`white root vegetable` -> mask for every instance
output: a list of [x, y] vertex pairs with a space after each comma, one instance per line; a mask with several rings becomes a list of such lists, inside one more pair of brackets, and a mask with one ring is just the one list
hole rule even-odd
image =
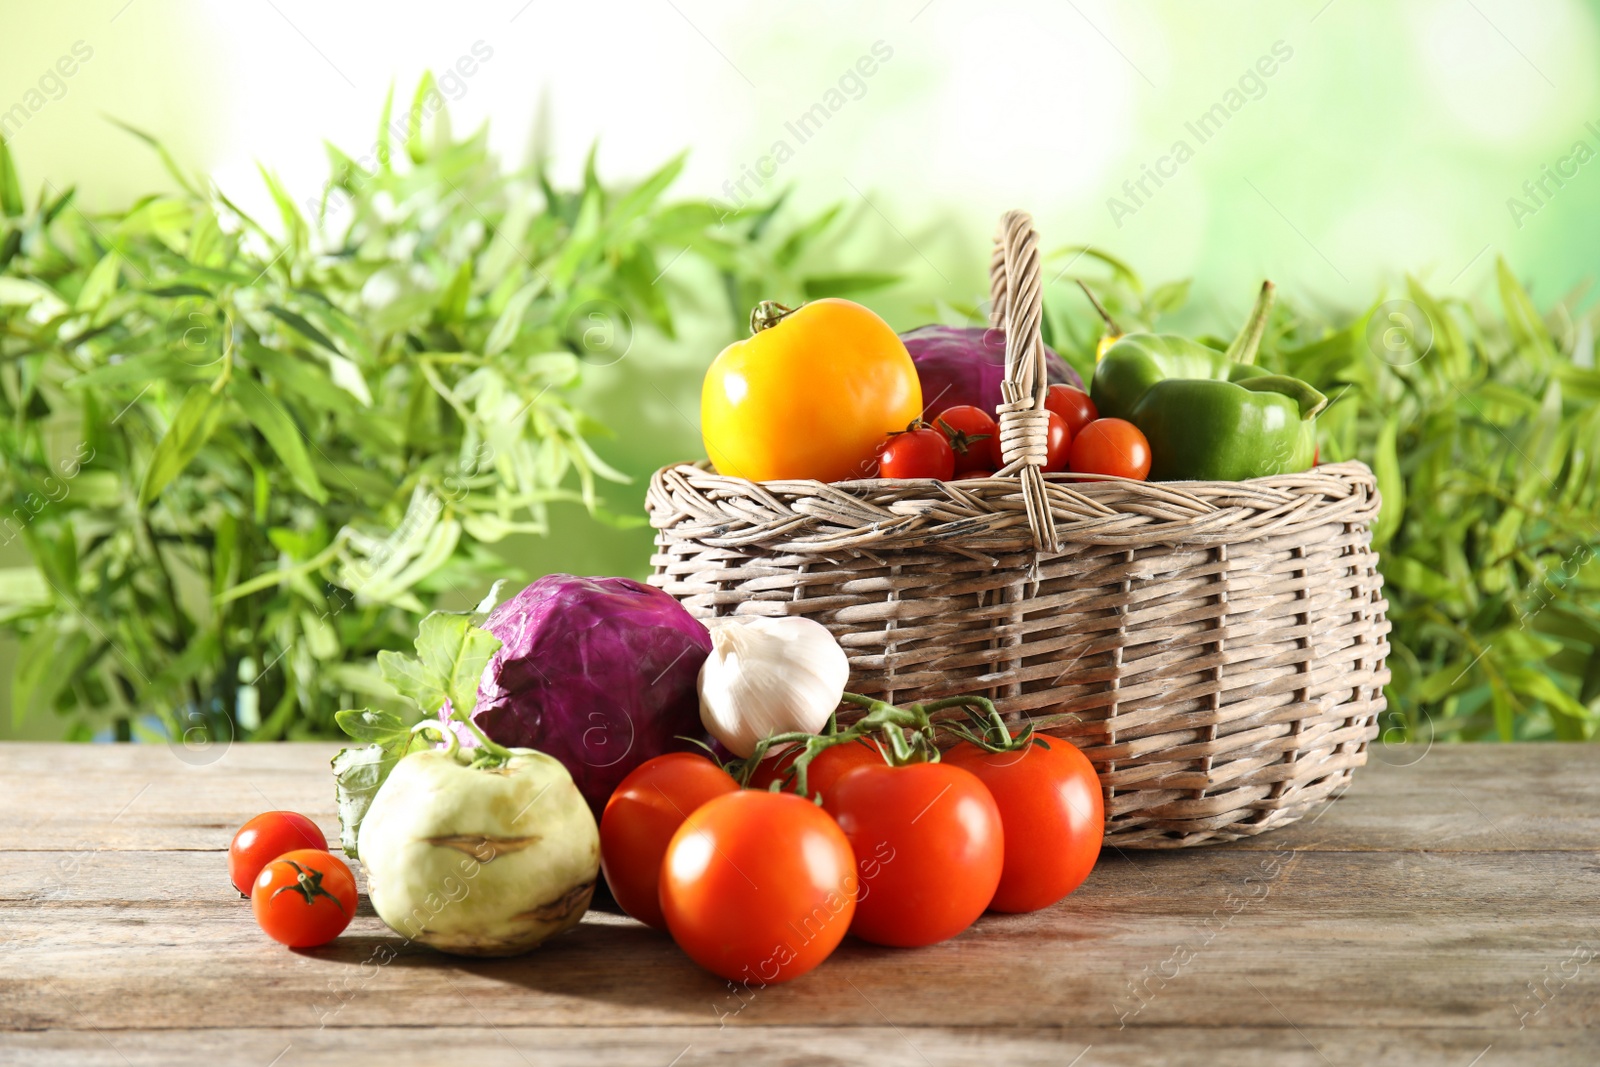
[[532, 749], [511, 749], [509, 759], [497, 765], [470, 765], [469, 754], [452, 742], [447, 750], [417, 751], [400, 760], [379, 790], [359, 829], [359, 852], [372, 905], [385, 923], [402, 935], [452, 954], [499, 957], [523, 952], [579, 922], [588, 907], [598, 873], [599, 843], [595, 818], [561, 762]]

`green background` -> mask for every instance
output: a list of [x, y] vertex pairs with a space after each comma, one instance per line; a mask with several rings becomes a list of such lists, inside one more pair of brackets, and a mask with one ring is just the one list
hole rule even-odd
[[[1231, 333], [1263, 276], [1297, 302], [1327, 309], [1361, 309], [1412, 272], [1437, 293], [1491, 295], [1495, 256], [1504, 255], [1543, 307], [1593, 275], [1600, 234], [1600, 10], [1600, 4], [1571, 2], [1259, 3], [886, 3], [593, 3], [556, 10], [518, 0], [449, 13], [437, 5], [108, 3], [12, 6], [0, 42], [0, 114], [26, 187], [78, 185], [85, 204], [111, 208], [169, 184], [149, 150], [105, 121], [111, 114], [157, 134], [187, 167], [208, 172], [248, 206], [265, 201], [253, 164], [264, 161], [305, 197], [323, 180], [323, 138], [358, 152], [367, 145], [385, 90], [489, 51], [451, 95], [458, 128], [490, 121], [493, 144], [511, 161], [544, 149], [571, 175], [594, 139], [610, 175], [643, 175], [685, 145], [693, 152], [678, 194], [763, 199], [788, 188], [807, 210], [842, 201], [851, 224], [838, 256], [846, 269], [901, 271], [906, 279], [870, 302], [900, 329], [983, 299], [988, 234], [1003, 209], [1033, 211], [1048, 248], [1089, 242], [1126, 259], [1152, 281], [1194, 276], [1193, 299], [1177, 325]], [[624, 359], [586, 374], [581, 398], [617, 435], [599, 449], [635, 482], [607, 493], [615, 510], [637, 510], [654, 467], [701, 454], [695, 422], [700, 372], [731, 335], [721, 297], [690, 257], [668, 268], [673, 292], [692, 307], [675, 342], [638, 327]], [[506, 554], [531, 571], [643, 574], [650, 550], [649, 531], [616, 531], [568, 507], [550, 538], [511, 543]], [[93, 54], [68, 77], [50, 74], [79, 42]], [[1202, 141], [1191, 127], [1217, 104], [1227, 118]], [[25, 736], [55, 736], [61, 724], [41, 717], [20, 727]], [[803, 140], [793, 126], [806, 113], [827, 114]], [[751, 180], [765, 155], [777, 163], [766, 181]], [[9, 677], [14, 649], [3, 644], [0, 667]], [[0, 566], [26, 563], [13, 547]]]

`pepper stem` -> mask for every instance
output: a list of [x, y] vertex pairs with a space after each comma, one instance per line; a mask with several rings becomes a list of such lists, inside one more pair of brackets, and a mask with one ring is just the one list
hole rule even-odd
[[777, 325], [782, 319], [798, 310], [774, 301], [759, 301], [750, 314], [750, 328], [753, 335]]
[[1253, 309], [1244, 327], [1229, 347], [1226, 354], [1229, 361], [1244, 364], [1254, 364], [1262, 340], [1264, 336], [1275, 294], [1275, 285], [1270, 280], [1264, 281]]

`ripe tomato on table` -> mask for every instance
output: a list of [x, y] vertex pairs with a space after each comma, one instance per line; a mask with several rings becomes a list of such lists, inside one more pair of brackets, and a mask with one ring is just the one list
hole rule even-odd
[[[1046, 461], [1042, 470], [1047, 473], [1067, 470], [1067, 459], [1072, 440], [1072, 435], [1065, 420], [1054, 411], [1049, 411]], [[990, 459], [993, 470], [1000, 470], [1004, 465], [998, 431], [991, 440]]]
[[[859, 766], [882, 765], [885, 761], [881, 752], [871, 743], [863, 739], [830, 746], [813, 758], [807, 767], [807, 794], [812, 797], [829, 794], [840, 777]], [[774, 756], [762, 760], [751, 775], [748, 788], [768, 790], [773, 782], [784, 781], [782, 788], [793, 791], [796, 784], [790, 776], [793, 763], [800, 750], [796, 747], [791, 747]]]
[[948, 481], [955, 477], [955, 455], [943, 431], [916, 421], [905, 430], [890, 434], [878, 452], [879, 476], [885, 478], [925, 478]]
[[307, 817], [291, 811], [270, 811], [250, 819], [236, 833], [230, 845], [228, 861], [231, 884], [243, 895], [248, 896], [256, 877], [267, 863], [288, 852], [300, 849], [326, 850], [327, 842], [321, 830]]
[[1029, 912], [1055, 903], [1077, 888], [1092, 870], [1101, 849], [1104, 830], [1103, 794], [1093, 765], [1072, 743], [1055, 737], [1035, 736], [1026, 746], [1015, 751], [993, 753], [964, 740], [943, 754], [944, 760], [972, 772], [988, 788], [998, 808], [1004, 830], [1005, 850], [1001, 876], [990, 909], [1006, 912]]
[[1151, 450], [1146, 437], [1133, 423], [1117, 418], [1105, 418], [1089, 423], [1072, 442], [1068, 462], [1072, 472], [1115, 476], [1143, 481], [1149, 474], [1151, 463]]
[[353, 877], [346, 863], [322, 849], [299, 849], [285, 854], [267, 864], [257, 876], [251, 892], [252, 910], [259, 925], [272, 938], [292, 948], [314, 947], [329, 943], [345, 929], [354, 915], [357, 903], [357, 891]]
[[808, 972], [830, 955], [850, 928], [856, 905], [855, 859], [840, 826], [814, 803], [793, 794], [743, 790], [715, 798], [692, 813], [673, 835], [661, 868], [660, 903], [670, 934], [696, 963], [722, 977], [756, 987], [791, 980]]
[[614, 899], [630, 916], [652, 927], [664, 930], [667, 926], [659, 902], [659, 881], [664, 856], [671, 838], [689, 815], [712, 799], [739, 789], [734, 779], [711, 760], [695, 753], [677, 752], [649, 759], [627, 775], [608, 799], [600, 823], [601, 867]]
[[861, 767], [844, 775], [823, 799], [824, 808], [834, 816], [862, 866], [860, 892], [851, 933], [875, 944], [913, 948], [942, 941], [963, 932], [989, 905], [1001, 877], [1004, 854], [1004, 835], [1000, 813], [986, 786], [968, 770], [945, 762]]
[[994, 418], [982, 409], [972, 405], [957, 405], [946, 409], [935, 419], [934, 425], [946, 435], [954, 453], [956, 476], [975, 470], [989, 469], [992, 443], [998, 431]]

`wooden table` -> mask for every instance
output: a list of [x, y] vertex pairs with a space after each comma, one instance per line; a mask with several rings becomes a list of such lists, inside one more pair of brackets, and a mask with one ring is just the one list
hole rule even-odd
[[823, 967], [800, 981], [742, 996], [689, 962], [667, 938], [615, 914], [592, 912], [579, 928], [523, 958], [475, 963], [404, 945], [367, 908], [329, 948], [295, 954], [265, 939], [227, 880], [224, 853], [235, 827], [261, 810], [288, 807], [311, 815], [337, 840], [327, 762], [336, 745], [237, 745], [194, 767], [161, 746], [10, 745], [0, 750], [0, 1063], [297, 1065], [311, 1062], [502, 1065], [593, 1064], [668, 1065], [869, 1062], [879, 1065], [1196, 1063], [1290, 1065], [1600, 1063], [1600, 746], [1586, 745], [1444, 746], [1377, 749], [1346, 795], [1297, 825], [1238, 845], [1165, 853], [1108, 853], [1085, 885], [1064, 903], [1031, 916], [989, 916], [952, 942], [907, 952], [847, 941]]

